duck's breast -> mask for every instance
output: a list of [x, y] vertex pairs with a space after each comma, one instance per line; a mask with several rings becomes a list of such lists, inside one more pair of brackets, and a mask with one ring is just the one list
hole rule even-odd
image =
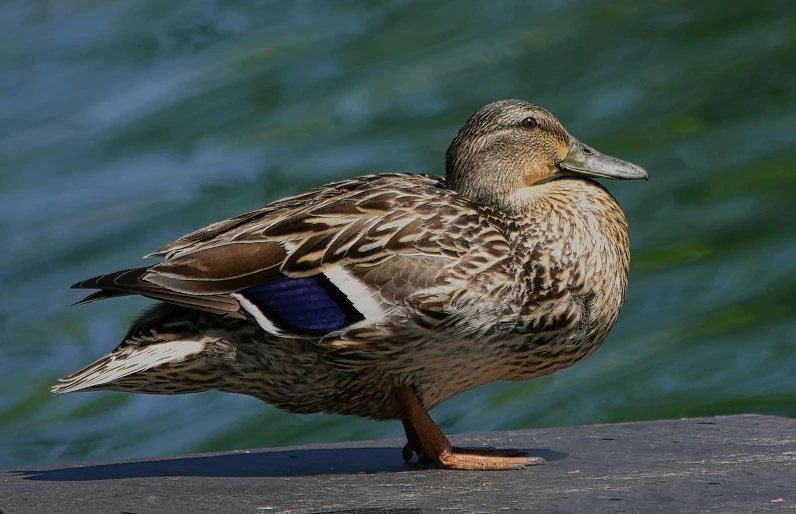
[[629, 244], [626, 220], [617, 202], [603, 187], [593, 181], [565, 179], [545, 184], [537, 202], [522, 222], [517, 223], [514, 239], [517, 246], [514, 264], [520, 271], [519, 292], [515, 299], [519, 313], [516, 329], [525, 334], [516, 351], [527, 361], [516, 369], [517, 379], [547, 374], [573, 364], [593, 352], [605, 338], [615, 323], [626, 295], [629, 261]]

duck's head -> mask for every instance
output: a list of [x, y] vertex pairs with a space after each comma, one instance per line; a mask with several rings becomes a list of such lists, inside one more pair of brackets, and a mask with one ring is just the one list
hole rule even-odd
[[571, 136], [552, 114], [539, 106], [520, 100], [502, 100], [487, 105], [478, 110], [460, 129], [446, 152], [446, 174], [449, 187], [478, 202], [512, 213], [522, 211], [537, 186], [554, 178], [581, 177], [619, 179], [647, 179], [647, 172], [634, 164], [600, 153]]

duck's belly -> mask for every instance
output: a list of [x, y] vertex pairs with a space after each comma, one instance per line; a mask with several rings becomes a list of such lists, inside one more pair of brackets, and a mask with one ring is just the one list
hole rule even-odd
[[298, 340], [272, 339], [262, 340], [258, 338], [244, 340], [236, 336], [234, 361], [220, 390], [252, 396], [290, 412], [301, 413], [314, 413], [321, 412], [354, 415], [379, 419], [399, 419], [403, 417], [401, 408], [397, 401], [395, 379], [375, 364], [352, 370], [342, 370], [328, 351], [312, 343]]
[[396, 396], [397, 386], [410, 384], [415, 387], [425, 408], [429, 409], [460, 392], [496, 380], [518, 380], [548, 374], [573, 364], [593, 351], [597, 345], [584, 345], [582, 335], [577, 331], [548, 340], [529, 341], [527, 336], [520, 337], [496, 331], [476, 338], [469, 338], [458, 332], [449, 334], [441, 333], [432, 340], [402, 340], [399, 351], [389, 356], [375, 356], [365, 364], [342, 369], [339, 361], [328, 351], [308, 342], [279, 339], [250, 338], [234, 336], [234, 355], [226, 358], [232, 365], [220, 390], [253, 396], [287, 411], [299, 413], [321, 412], [354, 415], [379, 419], [400, 419], [404, 415]]
[[463, 391], [497, 380], [523, 380], [550, 374], [570, 366], [592, 353], [602, 340], [587, 339], [582, 329], [576, 328], [566, 333], [558, 334], [554, 337], [520, 336], [504, 333], [497, 333], [473, 339], [460, 339], [454, 344], [430, 343], [436, 348], [417, 352], [417, 361], [423, 366], [406, 373], [396, 373], [402, 379], [415, 384], [425, 408], [429, 409]]

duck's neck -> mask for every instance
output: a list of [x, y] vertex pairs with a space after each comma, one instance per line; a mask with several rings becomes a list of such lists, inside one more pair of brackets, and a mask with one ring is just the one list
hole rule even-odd
[[582, 178], [563, 178], [522, 188], [511, 195], [508, 203], [511, 207], [511, 215], [531, 218], [537, 220], [551, 216], [560, 217], [562, 222], [569, 221], [590, 225], [594, 223], [600, 226], [591, 227], [605, 231], [612, 231], [611, 227], [620, 226], [625, 234], [627, 225], [623, 214], [617, 202], [605, 188], [593, 180]]

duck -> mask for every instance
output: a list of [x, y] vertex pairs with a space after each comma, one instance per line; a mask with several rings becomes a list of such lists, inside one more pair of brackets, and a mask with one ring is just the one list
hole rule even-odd
[[195, 393], [213, 389], [252, 396], [291, 413], [331, 413], [402, 422], [407, 438], [402, 457], [447, 470], [517, 470], [544, 463], [544, 459], [515, 450], [454, 448], [427, 412], [462, 391], [496, 380], [516, 381], [546, 375], [574, 364], [597, 350], [616, 322], [627, 292], [630, 252], [627, 221], [615, 198], [594, 179], [647, 180], [647, 171], [636, 165], [601, 153], [575, 139], [547, 109], [523, 100], [500, 100], [481, 107], [460, 127], [445, 154], [445, 176], [404, 173], [375, 174], [331, 183], [189, 233], [148, 255], [161, 258], [157, 264], [98, 276], [75, 284], [73, 288], [94, 290], [77, 305], [124, 295], [140, 295], [159, 302], [139, 316], [115, 350], [56, 383], [52, 393], [105, 390], [151, 394]]

